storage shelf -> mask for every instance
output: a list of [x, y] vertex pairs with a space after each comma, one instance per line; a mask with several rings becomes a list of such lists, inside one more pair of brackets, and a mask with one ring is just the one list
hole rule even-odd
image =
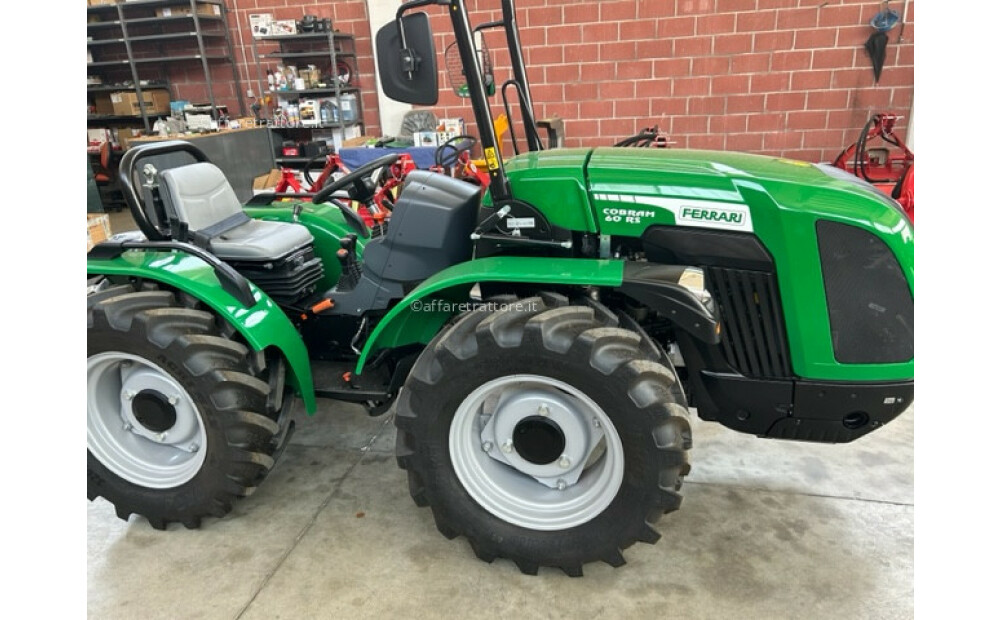
[[87, 67], [98, 67], [121, 66], [127, 66], [129, 63], [128, 59], [121, 59], [123, 60], [103, 61], [99, 61], [91, 62], [87, 63]]
[[133, 62], [140, 64], [158, 62], [172, 62], [198, 60], [204, 59], [210, 61], [220, 61], [229, 60], [229, 58], [225, 56], [220, 56], [193, 54], [195, 55], [170, 56], [146, 58], [135, 58]]
[[116, 38], [114, 39], [104, 39], [88, 40], [87, 43], [88, 46], [99, 45], [122, 44], [125, 42], [124, 38]]
[[[307, 52], [280, 52], [261, 54], [259, 58], [273, 58], [277, 59], [284, 58], [302, 58], [329, 57], [331, 54], [329, 50], [322, 51], [319, 50]], [[355, 53], [336, 51], [337, 58], [344, 57], [356, 57]]]
[[[311, 39], [316, 40], [328, 39], [330, 33], [324, 32], [319, 33], [302, 33], [291, 35], [268, 35], [254, 38], [259, 41], [267, 41], [271, 42], [278, 41], [290, 41]], [[333, 35], [334, 40], [348, 40], [352, 38], [352, 35], [336, 31]]]
[[[339, 123], [325, 123], [327, 124], [311, 125], [304, 125], [300, 124], [283, 126], [275, 125], [269, 127], [273, 129], [309, 130], [316, 129], [339, 129], [342, 125]], [[360, 126], [364, 123], [360, 120], [349, 122], [343, 123], [343, 127], [349, 127]]]
[[[87, 85], [87, 92], [101, 92], [124, 91], [132, 91], [136, 90], [135, 85]], [[162, 89], [170, 87], [165, 83], [151, 83], [140, 85], [143, 90]]]
[[[127, 25], [150, 23], [177, 22], [184, 20], [194, 20], [194, 15], [179, 15], [175, 16], [140, 18], [127, 18], [125, 21]], [[223, 16], [211, 15], [197, 15], [200, 21], [210, 20], [213, 21], [221, 21]]]
[[[271, 94], [279, 96], [287, 96], [289, 97], [328, 94], [335, 94], [338, 89], [331, 87], [325, 88], [299, 90], [285, 90], [267, 91]], [[360, 88], [346, 86], [339, 89], [340, 93], [351, 92], [360, 93]]]
[[117, 20], [111, 21], [87, 22], [88, 29], [94, 28], [97, 29], [106, 28], [116, 26], [121, 27], [121, 21]]
[[[180, 32], [153, 35], [133, 36], [129, 37], [131, 42], [140, 41], [150, 41], [176, 39], [193, 38], [197, 38], [198, 34], [196, 31], [186, 31]], [[202, 38], [225, 38], [225, 33], [214, 33], [202, 32]]]

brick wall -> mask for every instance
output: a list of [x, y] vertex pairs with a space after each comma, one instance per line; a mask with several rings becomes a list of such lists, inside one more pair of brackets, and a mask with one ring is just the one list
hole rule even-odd
[[[876, 111], [910, 114], [914, 88], [914, 0], [909, 4], [903, 41], [898, 41], [900, 28], [893, 29], [880, 83], [876, 84], [863, 45], [872, 30], [868, 24], [881, 3], [862, 0], [517, 0], [517, 15], [538, 117], [558, 115], [566, 121], [568, 146], [607, 145], [654, 124], [671, 137], [677, 148], [706, 148], [768, 153], [814, 161], [829, 161], [848, 143], [854, 141], [866, 119]], [[372, 46], [365, 1], [226, 0], [242, 78], [257, 90], [248, 14], [269, 11], [277, 19], [292, 19], [308, 13], [331, 18], [338, 29], [356, 35], [366, 124], [370, 134], [380, 134]], [[438, 116], [459, 116], [473, 120], [468, 102], [453, 95], [445, 73], [444, 49], [454, 39], [445, 9], [429, 6], [442, 75]], [[195, 66], [172, 76], [177, 96], [197, 97], [206, 85]], [[498, 31], [487, 35], [499, 83], [507, 79], [509, 64], [502, 35]], [[500, 18], [499, 0], [469, 0], [469, 6], [492, 9], [471, 11], [472, 24]], [[215, 84], [216, 96], [236, 110], [235, 101], [219, 95], [232, 85]], [[238, 18], [243, 29], [242, 45], [235, 25]], [[901, 14], [901, 0], [889, 4]]]
[[[766, 153], [814, 161], [829, 161], [856, 136], [870, 114], [884, 110], [909, 115], [913, 98], [913, 0], [909, 5], [903, 42], [898, 42], [899, 27], [890, 32], [890, 43], [880, 82], [875, 85], [869, 59], [862, 46], [872, 31], [868, 23], [881, 4], [868, 0], [629, 0], [594, 2], [577, 0], [517, 0], [517, 15], [538, 117], [558, 115], [566, 121], [568, 146], [607, 145], [655, 124], [676, 142], [675, 148], [708, 148]], [[466, 102], [454, 96], [444, 75], [438, 116], [473, 116]], [[501, 34], [488, 34], [499, 83], [506, 79], [509, 63]], [[431, 6], [432, 23], [440, 51], [453, 39], [447, 15]], [[500, 18], [499, 10], [473, 12], [472, 24]], [[471, 5], [497, 7], [499, 2], [478, 0]], [[889, 5], [902, 14], [901, 0]]]

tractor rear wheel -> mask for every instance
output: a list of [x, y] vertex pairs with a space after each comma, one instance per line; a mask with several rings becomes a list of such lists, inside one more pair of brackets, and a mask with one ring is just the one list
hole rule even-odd
[[273, 441], [280, 427], [267, 413], [268, 384], [254, 375], [249, 348], [227, 336], [210, 312], [184, 306], [173, 292], [162, 290], [139, 290], [124, 284], [88, 296], [87, 427], [88, 449], [88, 499], [102, 496], [114, 505], [118, 516], [126, 521], [132, 513], [145, 516], [154, 528], [163, 529], [171, 522], [180, 522], [189, 528], [197, 528], [205, 516], [221, 517], [228, 513], [236, 499], [250, 494], [272, 468]]
[[488, 562], [500, 556], [512, 559], [523, 573], [535, 574], [540, 566], [558, 567], [571, 576], [581, 576], [584, 563], [601, 560], [615, 567], [625, 563], [621, 551], [637, 541], [653, 543], [660, 537], [652, 526], [662, 514], [679, 508], [681, 480], [689, 471], [690, 428], [684, 403], [677, 402], [673, 370], [656, 362], [660, 354], [634, 331], [608, 326], [608, 316], [595, 315], [593, 307], [568, 304], [567, 299], [552, 295], [526, 299], [495, 312], [475, 310], [440, 332], [417, 361], [397, 401], [397, 460], [408, 473], [411, 496], [419, 506], [431, 506], [438, 530], [447, 537], [466, 536], [478, 557]]

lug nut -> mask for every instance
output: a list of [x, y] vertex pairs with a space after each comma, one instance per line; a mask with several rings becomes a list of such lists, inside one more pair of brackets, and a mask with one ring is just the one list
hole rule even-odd
[[543, 417], [547, 417], [550, 415], [550, 411], [547, 405], [543, 404], [538, 407], [537, 412], [539, 416]]
[[165, 441], [166, 437], [166, 432], [162, 432], [157, 435], [156, 436], [157, 441], [161, 442]]
[[511, 453], [513, 450], [513, 445], [512, 440], [507, 440], [502, 444], [501, 449], [504, 453]]
[[126, 431], [131, 431], [133, 427], [129, 422], [125, 422], [123, 425], [123, 429]]
[[564, 455], [560, 457], [558, 463], [559, 467], [565, 469], [569, 468], [571, 464], [571, 460], [566, 456]]
[[487, 453], [491, 451], [493, 447], [493, 443], [489, 441], [484, 441], [481, 445], [482, 450]]
[[601, 423], [599, 419], [595, 417], [593, 420], [593, 425], [595, 428], [599, 428], [601, 427]]
[[566, 489], [567, 488], [567, 484], [564, 479], [559, 479], [556, 484], [556, 488], [560, 491], [562, 491]]
[[127, 400], [132, 400], [136, 394], [137, 393], [131, 390], [127, 390], [123, 392], [123, 397]]
[[189, 452], [193, 452], [191, 453], [197, 452], [200, 448], [200, 446], [196, 443], [191, 443], [188, 447]]
[[177, 404], [178, 402], [178, 397], [175, 395], [168, 397], [168, 403], [173, 406]]

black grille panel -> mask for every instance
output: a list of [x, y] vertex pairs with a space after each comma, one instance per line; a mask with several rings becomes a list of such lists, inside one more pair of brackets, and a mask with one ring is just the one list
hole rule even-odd
[[743, 376], [757, 378], [791, 378], [791, 371], [784, 322], [774, 274], [766, 272], [712, 267], [708, 269], [709, 290], [718, 307], [722, 321], [722, 347], [728, 363]]
[[910, 361], [914, 354], [914, 314], [913, 297], [907, 281], [897, 260], [883, 241], [861, 228], [829, 221], [818, 221], [816, 227], [831, 329], [831, 335], [835, 359], [842, 363], [889, 363]]
[[324, 275], [322, 261], [315, 256], [313, 246], [310, 244], [279, 258], [256, 261], [243, 260], [239, 261], [232, 260], [226, 261], [280, 305], [293, 305], [315, 292], [317, 285]]

